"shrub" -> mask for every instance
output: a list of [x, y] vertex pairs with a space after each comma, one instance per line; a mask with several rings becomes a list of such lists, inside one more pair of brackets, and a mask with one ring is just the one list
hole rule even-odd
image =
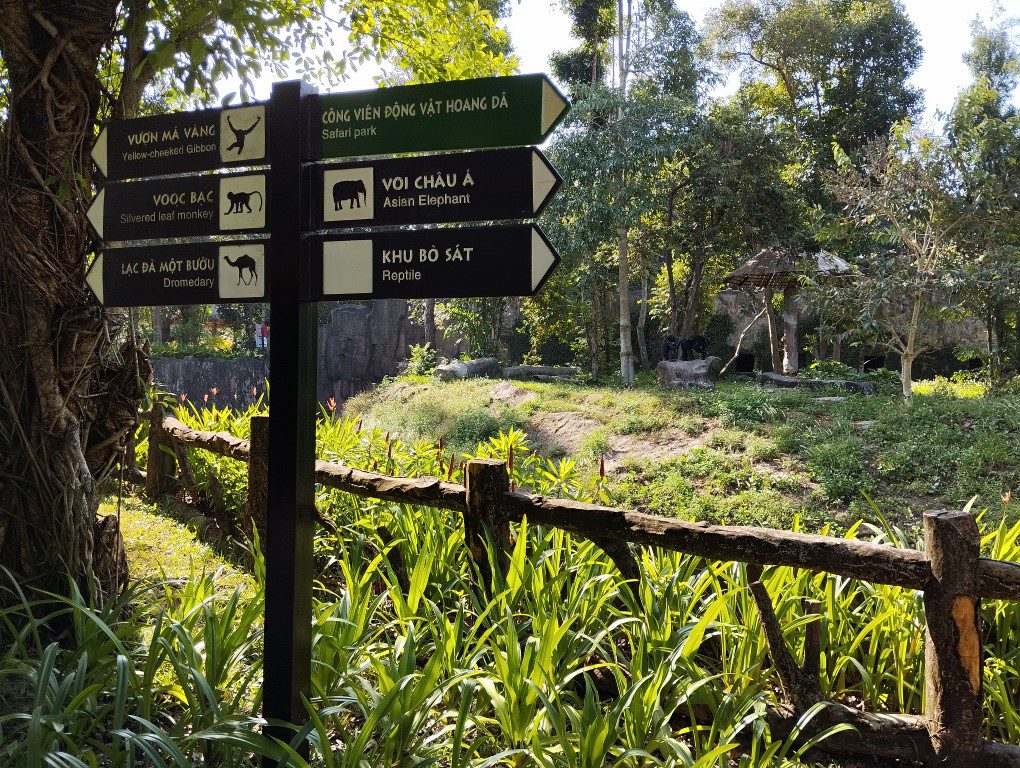
[[437, 351], [427, 343], [423, 345], [414, 345], [410, 346], [407, 370], [408, 374], [423, 376], [431, 375], [439, 363], [439, 357]]
[[471, 411], [457, 416], [451, 424], [448, 434], [450, 441], [459, 446], [475, 446], [499, 435], [501, 431], [500, 421], [486, 411]]

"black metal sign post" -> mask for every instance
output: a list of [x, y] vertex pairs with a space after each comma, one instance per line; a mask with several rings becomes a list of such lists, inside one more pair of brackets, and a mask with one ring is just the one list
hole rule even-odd
[[[301, 697], [310, 693], [313, 556], [315, 513], [315, 413], [317, 324], [315, 305], [307, 299], [307, 262], [301, 258], [302, 212], [307, 211], [307, 196], [300, 183], [302, 147], [308, 136], [309, 102], [314, 89], [298, 81], [274, 84], [271, 99], [271, 242], [275, 266], [269, 279], [272, 298], [270, 313], [271, 343], [268, 483], [268, 540], [265, 544], [266, 562], [266, 588], [263, 711], [267, 719], [302, 724], [308, 717]], [[287, 742], [293, 734], [285, 728], [273, 727], [269, 733]]]
[[[104, 306], [134, 306], [270, 300], [271, 341], [267, 541], [262, 542], [266, 560], [263, 707], [270, 735], [288, 742], [294, 734], [286, 725], [307, 722], [304, 697], [310, 694], [315, 503], [317, 301], [327, 298], [411, 298], [533, 295], [555, 267], [559, 257], [537, 225], [378, 231], [378, 225], [449, 223], [535, 218], [559, 185], [560, 177], [534, 147], [414, 158], [388, 158], [302, 167], [304, 161], [402, 152], [511, 146], [542, 141], [570, 107], [544, 75], [490, 78], [322, 97], [300, 81], [276, 83], [268, 103], [130, 120], [103, 127], [92, 156], [109, 183], [99, 191], [87, 215], [105, 246], [88, 271], [86, 283]], [[261, 166], [268, 161], [270, 168], [225, 174], [179, 175], [233, 166]], [[370, 228], [362, 234], [307, 235], [307, 229]], [[185, 243], [172, 240], [191, 237], [208, 239]]]

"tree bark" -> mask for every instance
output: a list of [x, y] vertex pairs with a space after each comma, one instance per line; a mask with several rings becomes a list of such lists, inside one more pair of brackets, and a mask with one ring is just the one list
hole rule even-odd
[[651, 370], [651, 366], [649, 357], [646, 334], [648, 315], [649, 283], [649, 277], [646, 270], [642, 274], [641, 303], [639, 312], [637, 334], [639, 357], [641, 364], [643, 370]]
[[772, 367], [773, 373], [782, 374], [783, 370], [783, 357], [776, 315], [773, 306], [773, 299], [774, 291], [770, 288], [763, 291], [763, 300], [768, 326]]
[[963, 768], [981, 765], [983, 719], [982, 704], [982, 650], [979, 590], [980, 534], [974, 517], [967, 512], [942, 510], [926, 512], [923, 518], [926, 552], [931, 563], [932, 579], [924, 591], [926, 631], [925, 660], [925, 714], [935, 756], [927, 765]]
[[900, 375], [904, 400], [908, 406], [912, 406], [912, 369], [913, 363], [917, 356], [917, 343], [918, 325], [920, 318], [922, 298], [918, 293], [914, 298], [910, 325], [907, 330], [906, 340], [900, 354], [901, 362], [901, 370]]
[[634, 385], [634, 358], [632, 342], [632, 326], [630, 312], [629, 279], [629, 241], [627, 228], [622, 226], [618, 228], [619, 288], [619, 318], [620, 340], [620, 367], [622, 383], [628, 388]]
[[797, 305], [798, 284], [792, 280], [784, 287], [783, 300], [783, 333], [784, 347], [783, 370], [784, 375], [796, 376], [799, 369], [799, 352], [797, 338], [798, 319], [799, 311]]
[[91, 237], [84, 213], [88, 201], [80, 180], [91, 178], [90, 144], [101, 97], [96, 72], [98, 59], [113, 30], [118, 3], [113, 0], [69, 4], [55, 0], [9, 0], [0, 8], [0, 52], [7, 69], [11, 101], [0, 130], [0, 164], [5, 182], [0, 192], [0, 406], [0, 560], [23, 585], [66, 594], [70, 575], [83, 593], [100, 601], [126, 583], [119, 535], [96, 517], [99, 487], [120, 459], [127, 435], [137, 422], [137, 409], [149, 368], [137, 349], [115, 342], [125, 318], [101, 310], [91, 302], [83, 281]]
[[705, 266], [707, 259], [703, 253], [692, 254], [691, 272], [687, 284], [685, 299], [684, 317], [681, 329], [681, 337], [686, 338], [695, 334], [698, 329], [698, 316], [700, 308], [701, 288]]

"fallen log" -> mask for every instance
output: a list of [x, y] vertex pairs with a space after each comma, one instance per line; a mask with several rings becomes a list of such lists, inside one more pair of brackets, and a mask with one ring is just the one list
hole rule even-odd
[[502, 376], [509, 379], [530, 380], [548, 380], [567, 379], [576, 377], [579, 373], [577, 368], [561, 366], [521, 365], [517, 366], [509, 366], [502, 369]]
[[874, 382], [866, 381], [837, 380], [831, 379], [813, 379], [788, 376], [767, 372], [760, 372], [757, 377], [758, 384], [770, 384], [778, 387], [789, 388], [801, 387], [814, 388], [838, 388], [847, 391], [867, 395], [874, 395], [878, 391]]

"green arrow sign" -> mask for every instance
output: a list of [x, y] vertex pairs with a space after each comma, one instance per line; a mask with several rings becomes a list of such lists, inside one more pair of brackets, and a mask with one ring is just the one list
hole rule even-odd
[[313, 117], [313, 144], [310, 159], [348, 157], [424, 151], [515, 146], [541, 143], [568, 111], [569, 103], [542, 73], [521, 76], [464, 80], [325, 95], [320, 97], [318, 119]]

